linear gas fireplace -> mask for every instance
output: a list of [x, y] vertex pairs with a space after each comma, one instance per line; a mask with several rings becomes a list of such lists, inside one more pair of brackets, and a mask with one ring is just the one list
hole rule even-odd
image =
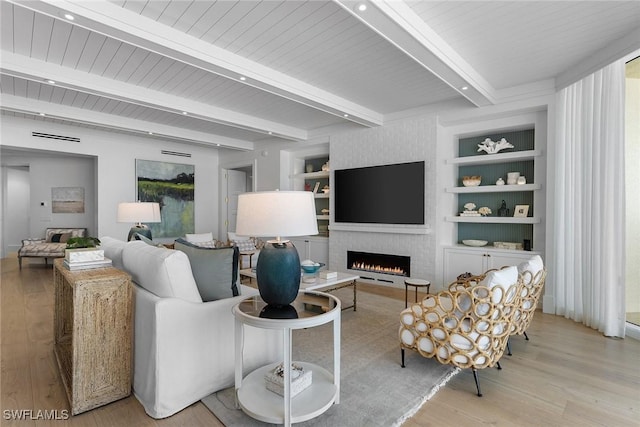
[[410, 257], [388, 254], [371, 253], [352, 251], [347, 251], [347, 265], [349, 269], [354, 270], [382, 274], [386, 274], [396, 276], [410, 276]]

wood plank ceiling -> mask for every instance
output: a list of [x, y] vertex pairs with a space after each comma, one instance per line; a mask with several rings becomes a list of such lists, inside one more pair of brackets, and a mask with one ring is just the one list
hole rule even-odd
[[70, 0], [0, 1], [1, 27], [0, 84], [2, 113], [141, 133], [152, 132], [158, 136], [249, 151], [257, 141], [281, 140], [306, 140], [329, 130], [381, 125], [387, 120], [446, 102], [472, 106], [490, 105], [535, 91], [553, 91], [560, 75], [640, 27], [640, 3], [635, 1], [569, 2], [495, 2], [303, 0], [274, 1], [134, 0], [92, 1]]

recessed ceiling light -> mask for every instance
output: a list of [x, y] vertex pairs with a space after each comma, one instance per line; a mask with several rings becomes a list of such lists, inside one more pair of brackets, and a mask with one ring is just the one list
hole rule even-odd
[[274, 133], [271, 131], [269, 131], [268, 134], [271, 135]]
[[242, 81], [246, 81], [246, 77], [244, 76], [240, 76], [239, 80], [240, 79]]
[[152, 134], [154, 133], [149, 131], [148, 134], [150, 135], [154, 135]]
[[66, 13], [63, 15], [65, 19], [72, 21], [76, 18], [72, 15], [68, 13]]
[[460, 88], [464, 91], [468, 90], [469, 89], [468, 86], [463, 86]]
[[348, 118], [349, 116], [349, 114], [345, 114], [347, 113], [343, 114], [343, 117]]
[[184, 115], [188, 115], [188, 112], [184, 111], [181, 113]]
[[41, 113], [43, 112], [39, 113], [40, 116], [45, 116], [45, 113]]
[[217, 143], [216, 146], [219, 147], [222, 145], [219, 143]]
[[363, 12], [367, 10], [367, 5], [362, 3], [361, 3], [357, 6], [357, 10], [361, 12]]
[[49, 80], [46, 80], [47, 83], [51, 84], [55, 84], [57, 83], [53, 80], [47, 79]]

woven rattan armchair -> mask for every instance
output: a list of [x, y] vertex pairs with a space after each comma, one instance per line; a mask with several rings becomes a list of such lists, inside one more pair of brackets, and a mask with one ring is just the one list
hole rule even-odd
[[[518, 269], [524, 285], [521, 294], [521, 301], [519, 306], [514, 315], [514, 320], [511, 335], [523, 335], [528, 342], [529, 338], [526, 333], [531, 323], [541, 295], [544, 287], [547, 272], [544, 266], [541, 256], [535, 255], [529, 260], [520, 264]], [[511, 355], [510, 347], [508, 345], [508, 354]]]
[[442, 364], [448, 364], [461, 368], [470, 368], [473, 372], [478, 396], [482, 396], [477, 370], [498, 365], [499, 361], [505, 351], [508, 339], [513, 327], [514, 316], [520, 302], [520, 296], [524, 285], [516, 266], [487, 272], [486, 275], [473, 277], [467, 284], [462, 281], [452, 284], [450, 289], [426, 296], [421, 302], [412, 305], [401, 312], [399, 335], [401, 346], [401, 366], [405, 367], [405, 349], [415, 350], [424, 357], [435, 358]]

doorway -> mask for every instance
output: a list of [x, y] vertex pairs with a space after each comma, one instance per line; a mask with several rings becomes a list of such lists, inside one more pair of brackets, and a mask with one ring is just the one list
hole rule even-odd
[[21, 240], [30, 237], [30, 218], [29, 214], [30, 210], [30, 175], [29, 166], [2, 166], [3, 197], [2, 228], [3, 233], [2, 244], [0, 257], [4, 258], [10, 253], [18, 251], [21, 246]]
[[238, 165], [221, 169], [222, 177], [222, 187], [220, 204], [221, 208], [221, 214], [220, 239], [226, 239], [229, 231], [234, 232], [236, 227], [238, 200], [238, 195], [247, 192], [254, 191], [254, 164]]
[[640, 327], [640, 262], [640, 242], [637, 238], [640, 234], [640, 200], [635, 193], [640, 183], [640, 170], [638, 166], [640, 162], [640, 56], [626, 63], [625, 132], [625, 172], [626, 192], [625, 196], [626, 212], [626, 275], [625, 279], [626, 287], [625, 294], [627, 333], [628, 335], [630, 328]]

